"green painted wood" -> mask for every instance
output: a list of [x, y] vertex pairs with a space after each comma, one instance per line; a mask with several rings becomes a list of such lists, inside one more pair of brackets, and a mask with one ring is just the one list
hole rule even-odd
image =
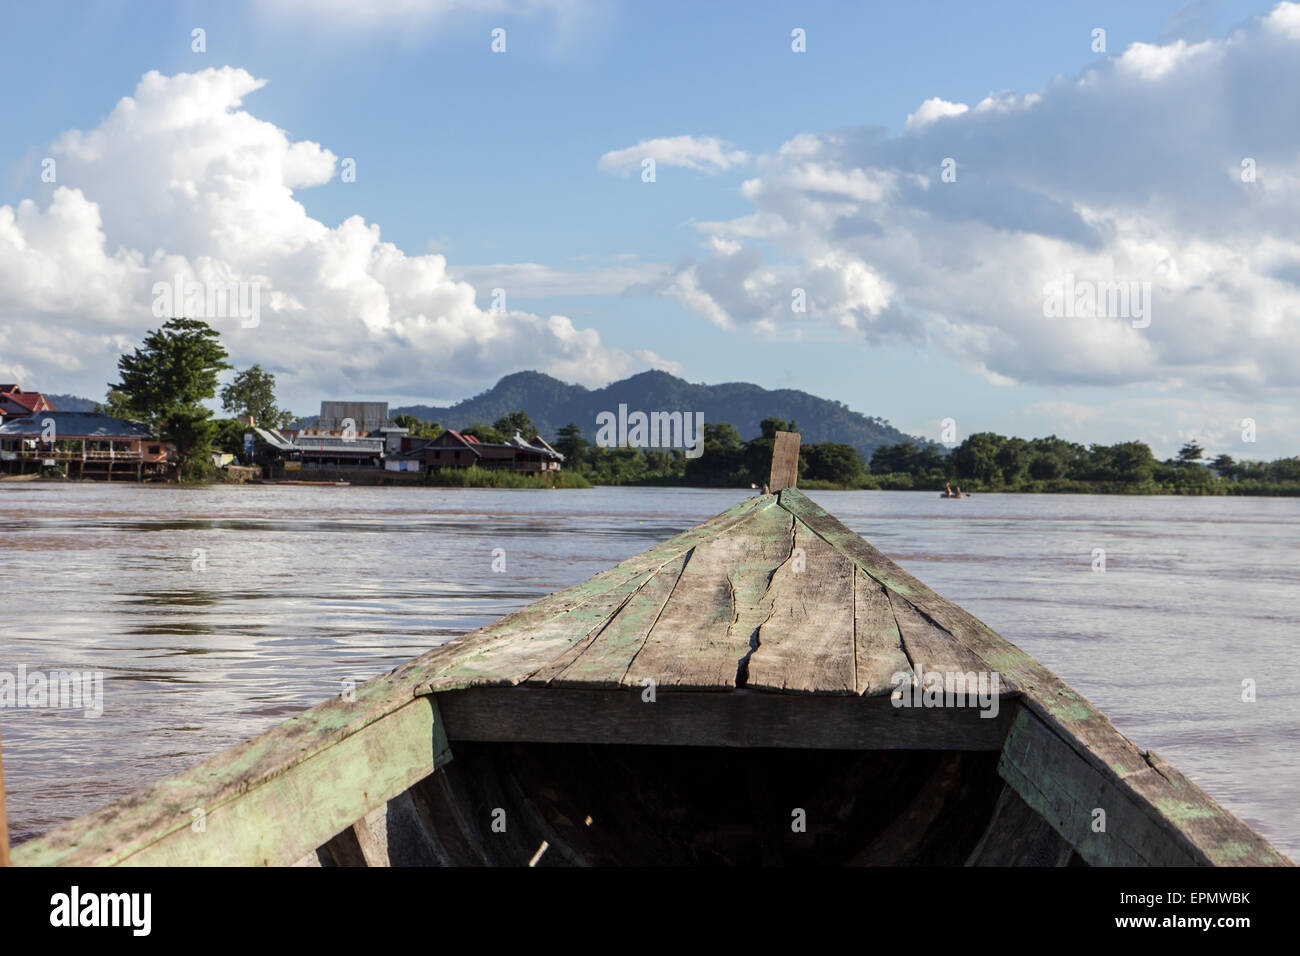
[[281, 745], [287, 737], [311, 738], [311, 727], [321, 715], [309, 712], [249, 742], [179, 775], [142, 790], [108, 808], [72, 822], [18, 848], [14, 861], [17, 865], [206, 865], [290, 865], [451, 759], [442, 721], [433, 698], [410, 699], [373, 721], [359, 723], [326, 745], [295, 747], [286, 752]]
[[[1023, 707], [1052, 729], [1101, 779], [1122, 784], [1122, 789], [1144, 802], [1150, 813], [1175, 821], [1181, 812], [1180, 832], [1192, 841], [1201, 857], [1213, 865], [1236, 865], [1248, 859], [1260, 865], [1290, 865], [1290, 861], [1252, 829], [1185, 778], [1175, 782], [1153, 771], [1144, 753], [1116, 729], [1107, 717], [1048, 669], [961, 608], [935, 593], [798, 491], [790, 488], [780, 493], [780, 504], [846, 555], [894, 595], [902, 595], [911, 606], [992, 670], [999, 673], [1004, 690], [1018, 690]], [[1021, 791], [1021, 797], [1032, 804], [1031, 795]]]
[[[1016, 716], [999, 762], [999, 773], [1030, 807], [1040, 814], [1092, 866], [1186, 866], [1210, 864], [1210, 858], [1191, 843], [1175, 824], [1153, 811], [1152, 807], [1129, 787], [1134, 775], [1125, 779], [1105, 774], [1032, 712], [1022, 708]], [[1094, 830], [1094, 813], [1104, 811], [1105, 831]]]
[[773, 572], [768, 590], [770, 611], [758, 630], [758, 646], [750, 656], [745, 686], [754, 689], [811, 694], [856, 694], [854, 619], [854, 564], [800, 522], [794, 521], [794, 547], [790, 556]]

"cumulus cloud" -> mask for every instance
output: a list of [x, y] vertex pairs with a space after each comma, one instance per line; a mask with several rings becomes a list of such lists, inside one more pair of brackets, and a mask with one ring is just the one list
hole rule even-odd
[[644, 160], [650, 158], [660, 165], [683, 167], [711, 174], [724, 171], [747, 162], [750, 156], [743, 151], [731, 148], [732, 144], [713, 137], [682, 136], [645, 140], [633, 146], [604, 153], [598, 163], [598, 169], [603, 172], [627, 176], [640, 171]]
[[230, 67], [168, 77], [152, 72], [93, 130], [64, 133], [50, 148], [58, 163], [58, 183], [36, 199], [0, 208], [0, 327], [6, 346], [5, 364], [26, 385], [99, 396], [116, 373], [116, 357], [162, 321], [152, 312], [156, 282], [257, 283], [260, 290], [260, 325], [246, 328], [242, 316], [211, 317], [237, 364], [259, 363], [276, 372], [285, 391], [304, 410], [323, 395], [443, 395], [478, 388], [507, 371], [537, 367], [569, 380], [599, 384], [644, 367], [643, 359], [604, 346], [595, 330], [577, 328], [568, 318], [480, 308], [473, 285], [451, 277], [442, 254], [409, 255], [381, 238], [379, 227], [354, 215], [333, 229], [310, 217], [294, 193], [335, 179], [337, 157], [317, 143], [293, 141], [286, 132], [240, 108], [264, 81]]
[[936, 97], [924, 101], [915, 113], [908, 115], [905, 122], [905, 130], [914, 130], [945, 117], [956, 116], [966, 112], [969, 108], [966, 104], [949, 102]]
[[[753, 210], [731, 221], [697, 223], [706, 247], [641, 287], [675, 298], [719, 325], [751, 324], [790, 331], [816, 319], [857, 329], [869, 342], [906, 338], [951, 356], [996, 381], [1072, 384], [1158, 383], [1235, 390], [1300, 386], [1300, 232], [1300, 127], [1279, 118], [1300, 114], [1300, 3], [1283, 3], [1224, 39], [1135, 45], [1074, 78], [1061, 77], [1031, 94], [993, 94], [970, 108], [932, 98], [921, 105], [896, 137], [867, 127], [800, 135], [755, 162], [756, 173], [740, 190]], [[1151, 285], [1151, 322], [1145, 329], [1125, 315], [1044, 316], [1045, 288], [1069, 275], [1083, 282], [1145, 282]], [[791, 310], [793, 288], [807, 290], [807, 314]], [[948, 158], [955, 182], [942, 175]]]

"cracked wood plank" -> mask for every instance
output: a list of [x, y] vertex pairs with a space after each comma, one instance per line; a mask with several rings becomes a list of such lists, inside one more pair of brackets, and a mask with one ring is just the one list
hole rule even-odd
[[763, 511], [707, 541], [699, 543], [691, 553], [672, 593], [639, 652], [632, 660], [622, 684], [641, 687], [648, 683], [677, 689], [716, 690], [736, 688], [739, 673], [751, 651], [755, 629], [768, 612], [764, 603], [769, 578], [778, 565], [789, 556], [793, 518], [779, 507]]
[[626, 598], [663, 568], [698, 544], [775, 506], [775, 497], [764, 495], [746, 499], [734, 507], [574, 587], [558, 592], [465, 637], [437, 648], [411, 663], [423, 669], [426, 675], [416, 688], [417, 694], [475, 686], [499, 686], [520, 683], [586, 638], [619, 608]]
[[849, 560], [799, 522], [794, 522], [794, 550], [772, 575], [768, 590], [769, 614], [758, 629], [757, 647], [749, 657], [746, 686], [755, 689], [812, 694], [852, 694], [856, 693], [854, 627], [854, 566]]
[[692, 552], [688, 552], [664, 567], [632, 595], [607, 623], [593, 632], [590, 638], [533, 675], [526, 683], [530, 685], [547, 684], [558, 687], [588, 687], [597, 688], [618, 687], [660, 616], [686, 565]]
[[855, 692], [863, 696], [889, 695], [896, 686], [914, 683], [915, 679], [911, 663], [904, 650], [901, 636], [887, 593], [882, 585], [854, 565]]

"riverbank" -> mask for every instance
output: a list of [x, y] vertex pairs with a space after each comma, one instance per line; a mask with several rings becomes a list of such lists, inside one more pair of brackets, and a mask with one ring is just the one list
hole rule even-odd
[[[593, 482], [583, 475], [571, 472], [560, 472], [545, 478], [504, 471], [474, 468], [435, 470], [421, 476], [398, 477], [401, 473], [338, 471], [302, 473], [321, 483], [373, 487], [479, 488], [488, 489], [585, 489], [597, 487], [672, 488], [687, 490], [727, 490], [715, 486], [672, 483], [661, 480], [637, 482]], [[1065, 479], [1010, 485], [987, 485], [976, 482], [961, 482], [964, 495], [1012, 494], [1199, 497], [1228, 496], [1287, 498], [1300, 496], [1300, 482], [1274, 483], [1215, 480], [1212, 484], [1179, 487], [1154, 483], [1089, 482]], [[943, 493], [942, 483], [914, 483], [911, 475], [868, 476], [860, 482], [842, 484], [819, 480], [801, 480], [798, 487], [811, 491], [890, 491]], [[99, 480], [30, 475], [0, 479], [0, 483], [106, 484]], [[216, 476], [205, 480], [184, 482], [187, 487], [234, 485], [274, 486], [278, 482]], [[133, 482], [113, 482], [113, 484], [137, 484]]]

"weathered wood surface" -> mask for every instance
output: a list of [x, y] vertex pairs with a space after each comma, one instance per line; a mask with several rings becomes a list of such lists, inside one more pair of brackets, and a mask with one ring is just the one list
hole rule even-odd
[[[1196, 862], [1213, 865], [1292, 865], [1291, 861], [1242, 821], [1180, 775], [1175, 778], [1153, 770], [1147, 754], [1122, 735], [1102, 713], [1035, 659], [1013, 645], [961, 608], [941, 597], [799, 492], [787, 489], [780, 494], [781, 505], [846, 555], [890, 592], [891, 602], [900, 597], [989, 670], [999, 674], [1002, 693], [1019, 691], [1022, 706], [1053, 732], [1096, 776], [1139, 807], [1142, 823], [1133, 823], [1164, 834], [1170, 824], [1192, 843]], [[1036, 779], [1045, 787], [1052, 779], [1051, 775], [1016, 775], [1006, 760], [1007, 780], [1032, 807], [1036, 798], [1030, 784]], [[1160, 837], [1137, 837], [1129, 833], [1135, 843]]]
[[757, 646], [749, 658], [746, 686], [755, 689], [815, 694], [856, 694], [854, 591], [854, 565], [800, 522], [794, 522], [794, 551], [772, 574], [769, 589], [770, 614], [758, 629]]
[[903, 646], [901, 634], [893, 612], [888, 593], [880, 583], [855, 565], [854, 570], [855, 689], [858, 694], [866, 696], [886, 695], [915, 682], [915, 675]]
[[576, 586], [557, 593], [458, 640], [438, 647], [409, 665], [420, 672], [417, 694], [473, 686], [496, 686], [519, 683], [545, 667], [587, 636], [618, 608], [631, 593], [699, 543], [708, 542], [726, 530], [760, 512], [777, 507], [775, 497], [758, 495], [745, 500], [730, 509]]
[[787, 488], [794, 488], [797, 483], [798, 474], [799, 452], [801, 437], [797, 432], [777, 431], [774, 438], [773, 452], [768, 487], [773, 494]]
[[432, 697], [396, 700], [372, 721], [364, 718], [380, 685], [372, 683], [365, 699], [331, 701], [294, 718], [271, 731], [175, 777], [146, 788], [103, 810], [84, 816], [16, 849], [13, 861], [20, 865], [287, 865], [298, 860], [451, 759], [442, 722]]
[[529, 741], [546, 743], [636, 744], [691, 747], [701, 746], [795, 748], [799, 749], [996, 751], [1001, 748], [1015, 711], [1010, 702], [991, 719], [970, 708], [896, 708], [888, 697], [812, 696], [745, 691], [722, 694], [711, 692], [657, 692], [651, 702], [645, 690], [635, 687], [609, 691], [516, 687], [459, 690], [436, 695], [453, 751], [457, 741]]
[[759, 513], [694, 548], [668, 600], [646, 640], [629, 665], [623, 684], [634, 686], [654, 685], [682, 690], [721, 690], [735, 687], [753, 647], [755, 629], [767, 612], [767, 587], [774, 571], [791, 552], [793, 518], [781, 509], [775, 508]]

